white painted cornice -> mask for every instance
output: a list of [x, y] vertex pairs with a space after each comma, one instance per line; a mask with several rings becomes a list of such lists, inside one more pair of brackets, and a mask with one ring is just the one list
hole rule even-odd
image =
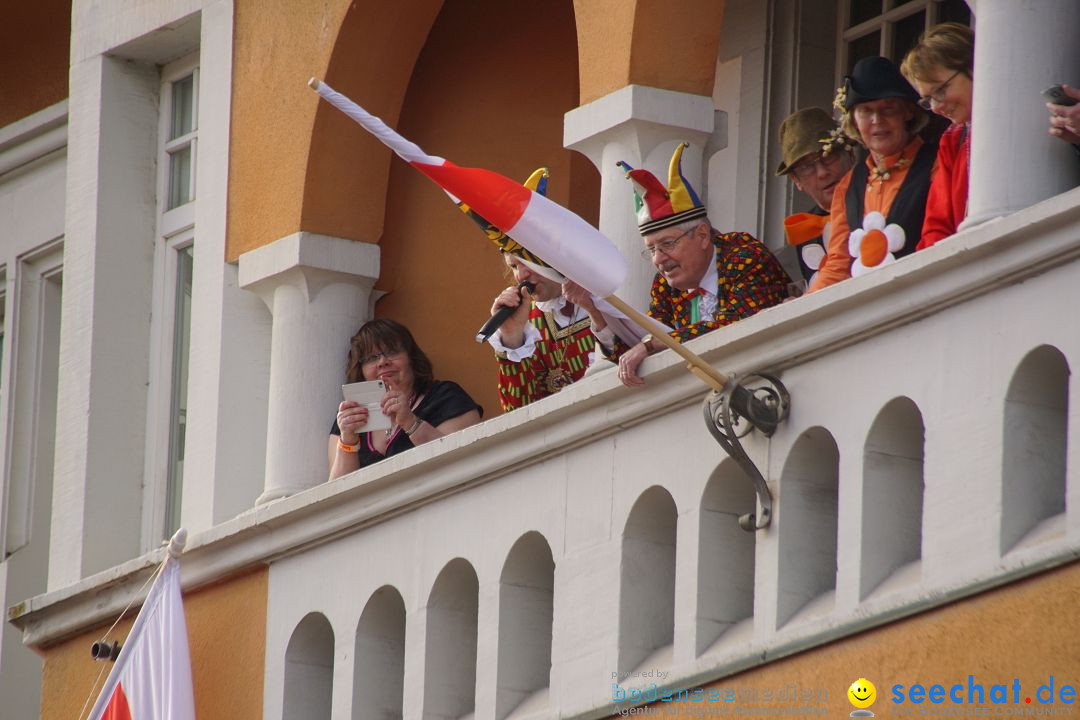
[[67, 145], [68, 100], [67, 99], [25, 117], [0, 129], [0, 176], [15, 170]]

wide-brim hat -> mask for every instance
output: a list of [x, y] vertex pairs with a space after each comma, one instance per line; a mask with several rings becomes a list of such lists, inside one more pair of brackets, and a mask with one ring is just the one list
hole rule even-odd
[[860, 59], [854, 67], [851, 74], [845, 77], [843, 89], [843, 108], [850, 111], [855, 105], [865, 102], [889, 98], [902, 98], [917, 104], [919, 97], [918, 93], [903, 76], [897, 66], [887, 58], [879, 56]]
[[668, 183], [666, 187], [648, 170], [633, 168], [623, 161], [617, 163], [626, 173], [627, 178], [633, 183], [635, 210], [641, 235], [646, 235], [691, 219], [704, 218], [707, 213], [706, 208], [681, 172], [681, 156], [688, 143], [683, 142], [677, 146], [669, 164]]
[[820, 153], [828, 154], [835, 150], [853, 146], [855, 142], [839, 131], [839, 126], [828, 112], [818, 107], [813, 107], [800, 110], [788, 116], [781, 124], [779, 133], [782, 156], [782, 160], [776, 170], [776, 176], [788, 174], [799, 160], [809, 155]]
[[[551, 280], [561, 284], [567, 280], [564, 276], [537, 256], [462, 202], [458, 202], [458, 207], [479, 226], [500, 251], [517, 258], [533, 271]], [[549, 172], [546, 167], [536, 169], [523, 184], [527, 188], [545, 197]]]

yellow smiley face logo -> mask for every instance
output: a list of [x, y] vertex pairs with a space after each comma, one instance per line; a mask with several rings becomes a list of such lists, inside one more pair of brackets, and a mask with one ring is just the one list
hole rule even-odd
[[873, 704], [876, 698], [876, 688], [872, 683], [864, 678], [860, 678], [848, 688], [848, 697], [853, 706], [860, 709], [867, 708]]

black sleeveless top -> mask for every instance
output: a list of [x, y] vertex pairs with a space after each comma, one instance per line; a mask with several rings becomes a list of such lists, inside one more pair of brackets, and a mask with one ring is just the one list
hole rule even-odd
[[[918, 151], [913, 162], [904, 179], [886, 217], [886, 222], [900, 225], [905, 231], [905, 246], [894, 255], [898, 258], [911, 254], [920, 240], [933, 167], [937, 153], [937, 144], [925, 142]], [[857, 163], [852, 172], [852, 178], [845, 197], [847, 219], [849, 227], [854, 230], [863, 226], [865, 192], [870, 170], [864, 161]]]

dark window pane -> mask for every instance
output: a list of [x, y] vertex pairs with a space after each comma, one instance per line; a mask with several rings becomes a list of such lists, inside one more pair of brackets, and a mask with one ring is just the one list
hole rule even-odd
[[925, 11], [919, 11], [895, 23], [893, 34], [893, 55], [892, 59], [895, 63], [899, 64], [907, 52], [917, 44], [919, 36], [925, 31], [926, 19]]
[[941, 22], [958, 22], [966, 25], [970, 25], [971, 17], [970, 9], [964, 0], [945, 0], [939, 4], [939, 18]]
[[172, 209], [191, 201], [191, 144], [169, 154], [169, 184], [167, 209]]
[[880, 39], [881, 35], [880, 31], [875, 31], [854, 40], [848, 44], [848, 61], [846, 73], [850, 74], [856, 62], [865, 57], [875, 56], [880, 54]]
[[882, 0], [850, 0], [850, 17], [849, 28], [882, 14], [883, 4]]
[[172, 118], [169, 139], [171, 140], [191, 132], [194, 127], [194, 89], [193, 74], [173, 83], [172, 88]]

